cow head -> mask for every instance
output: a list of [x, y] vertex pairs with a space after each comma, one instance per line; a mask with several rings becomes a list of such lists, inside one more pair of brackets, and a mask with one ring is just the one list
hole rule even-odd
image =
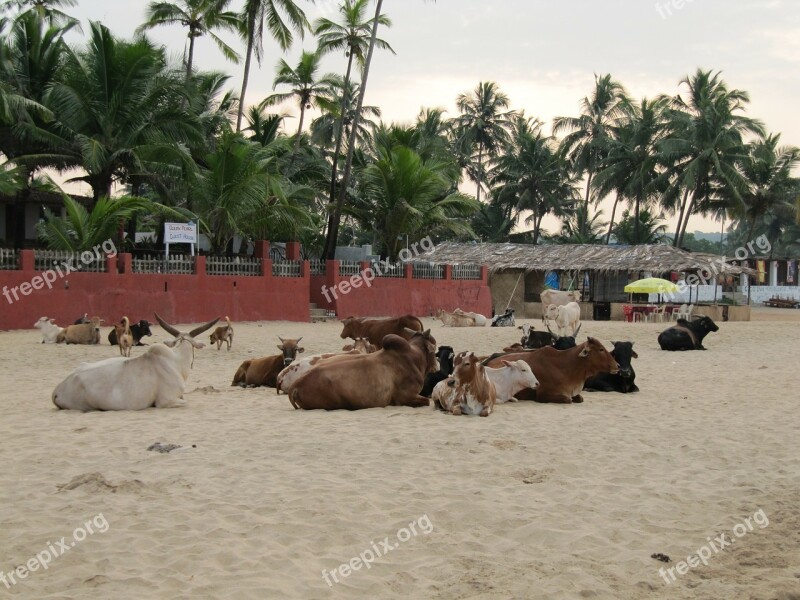
[[466, 352], [461, 354], [460, 360], [456, 366], [454, 372], [454, 379], [460, 384], [473, 382], [482, 366], [474, 352]]
[[502, 360], [503, 365], [510, 370], [511, 380], [513, 388], [518, 390], [527, 388], [534, 389], [538, 387], [539, 383], [532, 370], [529, 364], [523, 360], [510, 361]]
[[352, 317], [348, 317], [340, 321], [344, 326], [340, 336], [343, 339], [351, 338], [355, 339], [361, 335], [361, 329], [359, 326], [362, 320]]
[[350, 352], [354, 350], [361, 354], [367, 354], [375, 352], [378, 349], [372, 344], [371, 344], [367, 338], [358, 337], [354, 339], [354, 343], [345, 345], [342, 350], [346, 352]]
[[282, 343], [276, 347], [282, 351], [284, 367], [292, 363], [298, 353], [304, 352], [304, 348], [297, 346], [302, 338], [302, 337], [295, 339], [284, 339], [278, 336]]
[[438, 351], [437, 356], [439, 364], [439, 371], [444, 374], [449, 376], [453, 372], [454, 364], [453, 362], [455, 357], [453, 348], [449, 346], [441, 346]]
[[45, 316], [38, 318], [36, 323], [32, 327], [41, 329], [49, 324], [50, 325], [55, 325], [54, 320]]
[[199, 349], [206, 347], [204, 343], [195, 339], [198, 336], [214, 326], [219, 319], [219, 317], [188, 332], [182, 332], [162, 319], [157, 313], [154, 313], [157, 320], [163, 329], [175, 337], [174, 339], [165, 341], [164, 344], [171, 348], [179, 346], [181, 342], [186, 341], [194, 348]]
[[706, 316], [695, 316], [693, 319], [692, 324], [695, 328], [702, 332], [703, 336], [711, 332], [717, 332], [719, 328], [710, 317]]
[[556, 320], [559, 310], [559, 306], [555, 304], [549, 304], [546, 308], [544, 314], [544, 318], [550, 320]]
[[151, 333], [150, 327], [151, 323], [146, 320], [141, 320], [135, 325], [139, 327], [138, 328], [140, 337], [152, 336], [152, 331]]
[[581, 300], [582, 295], [580, 291], [576, 290], [572, 291], [567, 294], [572, 298], [572, 300], [576, 302], [580, 302]]
[[633, 342], [621, 342], [617, 341], [612, 343], [614, 348], [611, 354], [616, 361], [619, 367], [619, 374], [624, 377], [629, 377], [632, 373], [632, 366], [631, 362], [633, 358], [638, 358], [637, 354], [633, 349]]
[[524, 346], [528, 339], [530, 334], [533, 329], [531, 325], [527, 324], [520, 325], [518, 329], [522, 330], [523, 334], [520, 343]]
[[579, 346], [580, 350], [578, 356], [582, 359], [586, 360], [588, 369], [598, 372], [608, 372], [613, 374], [619, 372], [619, 366], [614, 358], [600, 341], [589, 336], [585, 342]]

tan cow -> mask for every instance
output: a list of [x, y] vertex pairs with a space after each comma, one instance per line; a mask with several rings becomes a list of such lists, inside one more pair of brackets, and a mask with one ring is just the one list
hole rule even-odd
[[296, 381], [289, 395], [292, 405], [298, 409], [355, 410], [391, 406], [402, 406], [419, 407], [429, 405], [429, 399], [420, 395], [426, 373], [438, 371], [436, 356], [436, 342], [428, 330], [424, 332], [410, 332], [410, 340], [393, 334], [386, 335], [382, 342], [382, 349], [372, 354], [351, 356], [344, 359], [323, 362]]
[[277, 375], [295, 359], [297, 354], [305, 351], [298, 345], [302, 337], [295, 339], [284, 339], [279, 337], [281, 344], [277, 346], [281, 354], [255, 359], [245, 360], [240, 366], [235, 374], [231, 386], [239, 385], [243, 387], [258, 386], [277, 387]]
[[461, 359], [455, 368], [453, 377], [439, 383], [434, 389], [431, 398], [436, 406], [454, 415], [477, 415], [488, 418], [492, 411], [496, 402], [496, 389], [491, 380], [487, 377], [486, 369], [481, 363], [478, 357], [472, 352], [467, 352]]
[[473, 327], [477, 324], [473, 317], [460, 314], [452, 313], [439, 309], [436, 314], [436, 317], [440, 319], [445, 327]]
[[57, 343], [92, 345], [100, 344], [100, 333], [99, 326], [105, 321], [95, 315], [88, 323], [67, 326], [57, 337]]

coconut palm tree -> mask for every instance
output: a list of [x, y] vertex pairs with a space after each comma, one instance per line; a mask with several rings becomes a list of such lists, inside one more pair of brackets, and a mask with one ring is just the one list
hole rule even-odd
[[539, 244], [542, 221], [546, 215], [565, 216], [574, 208], [579, 199], [576, 177], [562, 154], [558, 152], [554, 138], [543, 134], [540, 123], [532, 118], [516, 117], [509, 148], [493, 162], [490, 179], [494, 192], [494, 202], [506, 209], [507, 215], [515, 220], [526, 212], [525, 222], [532, 225], [532, 244]]
[[56, 24], [76, 26], [80, 29], [78, 21], [61, 10], [61, 8], [78, 6], [77, 0], [8, 0], [5, 6], [2, 10], [7, 11], [17, 10], [17, 16], [24, 14], [35, 14], [41, 19], [45, 19], [51, 25], [58, 25]]
[[103, 24], [92, 23], [90, 39], [86, 48], [80, 51], [69, 51], [63, 71], [63, 80], [47, 91], [44, 104], [56, 115], [51, 138], [58, 156], [65, 164], [82, 168], [87, 174], [73, 179], [87, 182], [92, 188], [95, 202], [104, 196], [110, 196], [113, 183], [126, 183], [132, 178], [155, 178], [194, 165], [186, 145], [201, 145], [204, 140], [202, 128], [189, 110], [183, 78], [169, 68], [163, 48], [158, 48], [142, 37], [130, 42], [117, 40]]
[[149, 2], [145, 13], [146, 21], [137, 28], [137, 34], [159, 26], [179, 24], [188, 29], [188, 56], [186, 60], [186, 75], [187, 79], [191, 76], [194, 56], [195, 40], [204, 35], [208, 34], [228, 60], [238, 64], [240, 58], [237, 52], [216, 34], [216, 30], [236, 32], [242, 32], [242, 22], [240, 16], [235, 12], [226, 10], [232, 0], [177, 0], [173, 2]]
[[456, 145], [460, 153], [468, 159], [468, 172], [470, 177], [477, 185], [477, 198], [480, 202], [482, 185], [485, 178], [484, 173], [485, 162], [494, 158], [509, 140], [509, 132], [515, 112], [508, 109], [509, 103], [508, 96], [501, 92], [495, 82], [480, 82], [473, 92], [463, 93], [457, 97], [456, 104], [461, 114], [455, 120]]
[[439, 173], [440, 165], [436, 163], [426, 164], [414, 150], [405, 146], [395, 146], [376, 162], [370, 165], [360, 174], [368, 204], [356, 216], [360, 218], [365, 229], [374, 231], [384, 254], [394, 261], [406, 242], [406, 235], [411, 242], [418, 241], [427, 235], [433, 236], [447, 234], [466, 236], [473, 235], [466, 219], [479, 209], [479, 205], [475, 199], [458, 192], [450, 192], [450, 185], [446, 177]]
[[574, 210], [569, 212], [562, 220], [562, 227], [559, 234], [551, 238], [554, 242], [564, 244], [600, 244], [604, 242], [603, 237], [603, 231], [608, 224], [601, 221], [602, 211], [598, 211], [590, 217], [587, 213], [585, 204], [580, 203]]
[[[661, 190], [658, 185], [663, 181], [658, 147], [666, 134], [666, 113], [670, 100], [664, 96], [653, 100], [643, 99], [640, 104], [627, 103], [624, 108], [624, 116], [619, 117], [618, 124], [612, 127], [613, 133], [609, 138], [605, 150], [605, 155], [596, 176], [594, 184], [601, 196], [613, 191], [617, 191], [617, 197], [626, 199], [634, 204], [634, 230], [638, 231], [640, 210], [656, 197]], [[633, 243], [638, 243], [636, 232], [633, 237]], [[612, 224], [609, 228], [609, 233], [613, 225], [613, 212]]]
[[[341, 92], [341, 80], [331, 90], [331, 97], [325, 101], [320, 116], [311, 122], [310, 129], [312, 142], [329, 151], [332, 159], [334, 155], [336, 145], [339, 141], [339, 128], [343, 123], [342, 139], [348, 138], [351, 125], [353, 123], [359, 89], [358, 83], [351, 83], [349, 92]], [[375, 119], [379, 119], [382, 113], [378, 106], [363, 106], [356, 134], [356, 142], [358, 146], [368, 145], [371, 141], [373, 132], [377, 126]], [[339, 101], [345, 94], [347, 99], [344, 115], [342, 115]]]
[[553, 124], [553, 135], [568, 132], [561, 142], [561, 151], [569, 158], [577, 175], [587, 177], [584, 205], [588, 208], [592, 189], [593, 178], [600, 166], [612, 136], [612, 128], [618, 119], [624, 116], [624, 108], [628, 102], [628, 96], [625, 88], [610, 75], [610, 74], [599, 76], [595, 75], [595, 85], [591, 95], [583, 98], [581, 102], [581, 114], [577, 117], [555, 117]]
[[293, 98], [297, 101], [300, 111], [298, 128], [295, 143], [295, 152], [299, 147], [304, 123], [305, 111], [314, 107], [330, 107], [328, 103], [332, 95], [332, 90], [335, 86], [340, 85], [340, 78], [336, 75], [328, 73], [318, 77], [321, 56], [320, 52], [311, 52], [303, 51], [296, 67], [291, 67], [285, 60], [281, 59], [276, 68], [277, 74], [273, 82], [273, 89], [280, 85], [289, 86], [290, 90], [286, 92], [274, 93], [263, 100], [260, 106], [265, 107], [282, 103]]
[[663, 214], [653, 215], [648, 208], [643, 208], [637, 218], [635, 214], [631, 214], [630, 210], [625, 210], [620, 221], [614, 228], [614, 235], [618, 243], [629, 244], [657, 244], [663, 242], [666, 238], [666, 225], [663, 219]]
[[507, 242], [515, 223], [513, 219], [509, 218], [501, 206], [494, 203], [488, 204], [482, 203], [478, 212], [474, 214], [471, 220], [471, 226], [477, 237], [484, 242]]
[[[330, 203], [334, 204], [338, 166], [348, 109], [352, 102], [351, 72], [354, 60], [363, 68], [366, 53], [369, 48], [369, 41], [374, 19], [366, 19], [366, 12], [369, 0], [344, 0], [339, 9], [341, 24], [323, 17], [314, 23], [314, 32], [318, 39], [318, 52], [323, 53], [344, 51], [348, 60], [341, 92], [339, 115], [339, 122], [337, 127], [330, 186]], [[395, 52], [385, 40], [375, 37], [375, 47]], [[387, 27], [392, 25], [387, 15], [377, 15], [377, 24]]]
[[281, 49], [285, 51], [292, 45], [294, 37], [293, 31], [303, 38], [305, 31], [310, 25], [303, 11], [294, 0], [245, 0], [241, 15], [243, 26], [243, 36], [246, 42], [244, 70], [237, 117], [236, 132], [241, 130], [243, 114], [246, 102], [246, 91], [249, 79], [252, 58], [254, 54], [257, 61], [260, 65], [263, 55], [263, 41], [265, 22], [269, 32], [278, 43]]
[[749, 134], [764, 135], [763, 124], [741, 114], [749, 102], [749, 95], [744, 91], [729, 88], [717, 72], [699, 70], [692, 76], [681, 81], [687, 90], [686, 98], [680, 95], [674, 98], [668, 115], [670, 132], [662, 144], [661, 151], [669, 165], [673, 180], [670, 192], [665, 198], [665, 208], [679, 214], [677, 229], [673, 244], [680, 247], [689, 220], [694, 213], [710, 210], [715, 193], [738, 201], [746, 183], [738, 167], [745, 158], [746, 152], [744, 137]]

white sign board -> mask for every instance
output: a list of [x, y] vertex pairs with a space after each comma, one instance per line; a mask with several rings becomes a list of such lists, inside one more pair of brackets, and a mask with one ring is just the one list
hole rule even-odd
[[165, 223], [164, 239], [166, 255], [169, 255], [169, 245], [172, 243], [187, 243], [191, 244], [191, 254], [194, 255], [194, 248], [197, 241], [197, 224], [191, 222], [186, 224], [180, 223]]

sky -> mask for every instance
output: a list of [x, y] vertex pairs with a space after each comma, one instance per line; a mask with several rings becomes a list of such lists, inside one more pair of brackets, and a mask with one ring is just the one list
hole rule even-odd
[[[577, 116], [580, 100], [591, 92], [595, 74], [611, 74], [636, 99], [680, 92], [680, 81], [700, 68], [720, 71], [729, 87], [750, 92], [751, 102], [747, 114], [762, 121], [769, 131], [782, 134], [781, 143], [800, 146], [800, 0], [559, 0], [384, 0], [383, 11], [392, 21], [391, 28], [379, 30], [379, 35], [391, 44], [396, 53], [377, 52], [368, 79], [366, 103], [381, 107], [384, 121], [412, 122], [422, 107], [443, 107], [449, 116], [456, 116], [455, 99], [461, 93], [473, 90], [480, 81], [493, 81], [510, 97], [512, 107], [549, 124], [555, 116]], [[118, 36], [129, 37], [144, 19], [146, 0], [78, 0], [78, 6], [66, 10], [85, 24], [91, 19], [101, 21]], [[284, 55], [273, 41], [266, 40], [263, 65], [255, 65], [248, 84], [247, 103], [257, 103], [271, 93], [276, 64], [281, 57], [295, 65], [302, 49], [313, 50], [316, 42], [308, 34]], [[210, 39], [202, 36], [196, 43], [195, 64], [199, 69], [223, 71], [231, 75], [230, 86], [240, 90], [242, 66], [227, 62]], [[149, 37], [165, 45], [179, 61], [184, 50], [186, 31], [178, 27], [152, 29]], [[322, 16], [337, 20], [337, 0], [297, 1], [312, 22]], [[345, 73], [346, 56], [329, 54], [323, 61], [322, 72]], [[691, 219], [688, 230], [718, 231], [721, 225], [697, 216]], [[611, 200], [600, 204], [606, 218], [611, 215]], [[243, 52], [243, 43], [228, 36], [228, 41]], [[286, 120], [287, 130], [296, 129], [296, 119]], [[242, 0], [233, 0], [230, 8], [239, 9]], [[545, 228], [557, 229], [555, 220], [545, 224]], [[297, 116], [297, 109], [287, 106], [286, 110]]]

